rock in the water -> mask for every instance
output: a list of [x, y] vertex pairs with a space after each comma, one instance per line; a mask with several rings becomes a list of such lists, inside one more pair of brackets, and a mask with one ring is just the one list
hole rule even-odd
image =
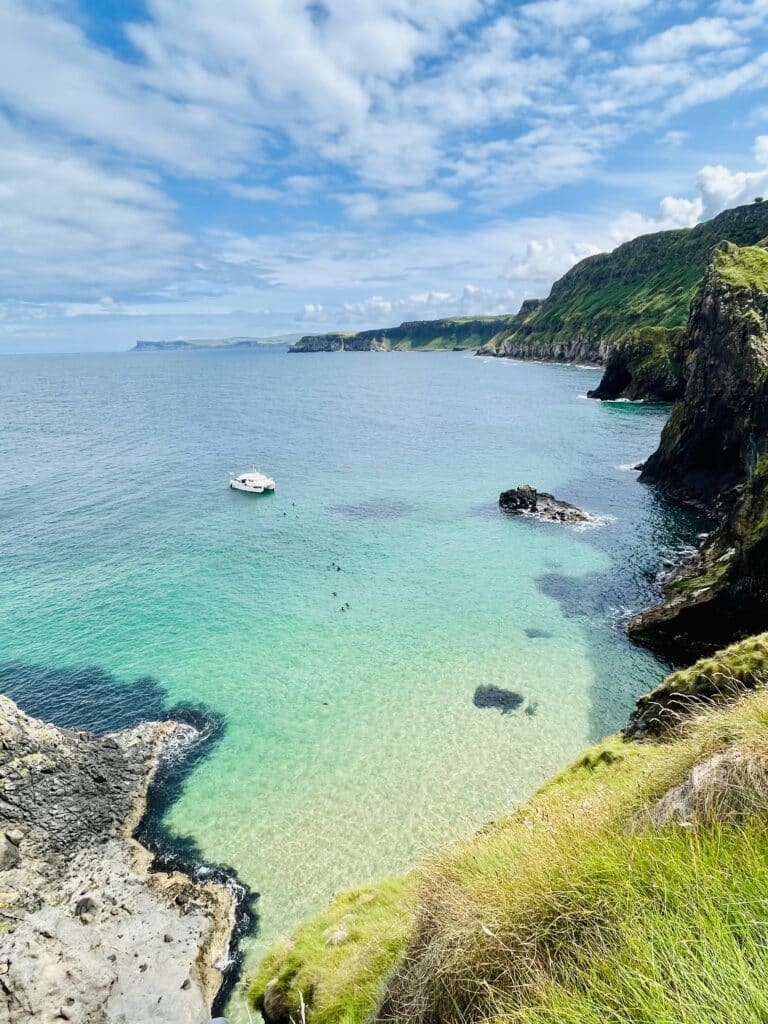
[[504, 513], [534, 516], [541, 519], [572, 524], [594, 522], [593, 517], [570, 503], [557, 499], [549, 493], [537, 491], [533, 486], [525, 484], [501, 493], [499, 499], [499, 506]]
[[524, 696], [516, 692], [500, 688], [494, 685], [485, 685], [476, 688], [473, 699], [474, 705], [479, 708], [491, 708], [501, 710], [505, 714], [517, 709], [524, 703]]
[[195, 882], [181, 872], [149, 872], [150, 854], [131, 837], [144, 809], [147, 787], [163, 745], [178, 728], [175, 723], [145, 723], [135, 729], [104, 737], [69, 729], [61, 730], [29, 717], [7, 698], [0, 697], [0, 829], [6, 830], [0, 844], [2, 930], [0, 934], [0, 1024], [44, 1024], [62, 1019], [84, 1024], [155, 1021], [159, 1024], [202, 1024], [210, 1019], [210, 1009], [222, 977], [215, 964], [226, 956], [233, 915], [232, 899], [223, 887]]

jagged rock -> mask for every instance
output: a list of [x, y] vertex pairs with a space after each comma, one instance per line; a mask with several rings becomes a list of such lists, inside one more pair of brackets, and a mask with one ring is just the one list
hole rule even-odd
[[[7, 698], [0, 697], [0, 828], [4, 829], [2, 893], [6, 930], [0, 932], [0, 1024], [49, 1024], [64, 1019], [83, 1024], [120, 1024], [152, 1020], [160, 1024], [204, 1024], [222, 977], [213, 964], [225, 956], [233, 919], [232, 900], [222, 887], [195, 883], [183, 873], [149, 872], [150, 856], [131, 836], [143, 812], [148, 784], [163, 746], [179, 727], [174, 723], [149, 723], [107, 738], [70, 729], [61, 730], [29, 717]], [[179, 914], [179, 899], [190, 907], [190, 913]], [[186, 991], [181, 986], [186, 978], [192, 979]]]
[[703, 539], [698, 558], [666, 581], [663, 603], [638, 615], [629, 625], [630, 636], [675, 659], [686, 659], [742, 636], [768, 629], [768, 319], [768, 252], [761, 248], [740, 249], [726, 242], [715, 249], [709, 269], [692, 306], [686, 341], [693, 354], [684, 398], [673, 410], [656, 452], [646, 461], [639, 479], [655, 485], [672, 502], [708, 508], [721, 520], [717, 530]]
[[608, 355], [603, 376], [597, 388], [587, 392], [588, 397], [600, 400], [618, 400], [657, 402], [674, 402], [682, 396], [687, 372], [687, 353], [683, 347], [684, 331], [680, 329], [668, 329], [661, 327], [646, 327], [630, 330], [619, 339]]
[[[673, 501], [710, 508], [750, 476], [768, 445], [768, 390], [765, 372], [768, 368], [768, 253], [761, 249], [741, 249], [724, 241], [715, 249], [708, 270], [692, 305], [685, 345], [692, 354], [689, 376], [682, 401], [677, 405], [663, 431], [658, 450], [646, 461], [640, 480], [654, 484]], [[765, 274], [763, 286], [750, 274], [746, 265], [755, 261]]]
[[585, 523], [594, 521], [593, 517], [570, 503], [557, 499], [549, 493], [537, 491], [533, 486], [525, 484], [501, 493], [499, 499], [499, 506], [502, 511], [509, 514], [528, 515], [547, 520], [568, 523]]
[[0, 841], [0, 870], [5, 871], [17, 867], [20, 862], [21, 858], [18, 844], [13, 841], [7, 832]]

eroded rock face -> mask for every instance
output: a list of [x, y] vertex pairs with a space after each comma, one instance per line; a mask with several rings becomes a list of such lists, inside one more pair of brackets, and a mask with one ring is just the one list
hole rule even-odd
[[744, 249], [723, 242], [715, 251], [705, 279], [692, 306], [687, 339], [693, 354], [684, 399], [676, 406], [663, 432], [658, 450], [645, 462], [640, 479], [654, 485], [673, 502], [711, 509], [721, 522], [702, 547], [697, 559], [666, 581], [663, 602], [637, 616], [629, 625], [630, 636], [675, 660], [685, 661], [743, 636], [768, 629], [768, 350], [768, 254], [762, 249]]
[[607, 401], [621, 399], [638, 402], [675, 402], [683, 395], [687, 370], [687, 353], [684, 347], [684, 332], [680, 329], [667, 329], [656, 326], [629, 330], [616, 344], [608, 355], [603, 376], [597, 388], [587, 393], [589, 398]]
[[150, 855], [130, 837], [142, 814], [148, 781], [166, 739], [179, 727], [173, 723], [146, 723], [132, 730], [105, 737], [54, 727], [27, 716], [9, 699], [0, 697], [0, 952], [0, 1021], [9, 1024], [44, 1024], [67, 1021], [83, 1024], [137, 1024], [148, 1020], [164, 1024], [200, 1024], [210, 1019], [210, 1006], [221, 979], [216, 964], [225, 958], [234, 912], [224, 888], [196, 884], [184, 874], [148, 873]]
[[727, 271], [729, 264], [737, 265], [744, 254], [761, 250], [741, 250], [726, 241], [717, 247], [691, 308], [686, 347], [693, 353], [685, 393], [664, 429], [658, 450], [646, 461], [641, 476], [641, 481], [654, 484], [674, 501], [709, 508], [747, 480], [768, 445], [768, 293], [745, 282], [736, 284]]
[[547, 520], [574, 524], [593, 522], [594, 518], [582, 510], [567, 502], [557, 499], [549, 493], [537, 491], [533, 486], [525, 484], [501, 493], [499, 499], [499, 506], [503, 512], [510, 514], [528, 515]]

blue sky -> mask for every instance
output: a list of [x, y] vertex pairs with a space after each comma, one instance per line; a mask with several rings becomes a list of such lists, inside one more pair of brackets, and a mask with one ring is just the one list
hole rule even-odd
[[128, 348], [135, 339], [297, 333], [372, 326], [441, 315], [515, 311], [524, 297], [541, 295], [574, 261], [647, 231], [689, 225], [768, 190], [768, 0], [531, 0], [522, 4], [475, 0], [127, 0], [0, 0], [0, 351]]

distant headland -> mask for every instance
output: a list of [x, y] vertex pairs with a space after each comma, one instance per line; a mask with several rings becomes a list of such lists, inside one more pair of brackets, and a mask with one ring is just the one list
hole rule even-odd
[[287, 334], [267, 337], [257, 337], [241, 336], [218, 339], [207, 339], [138, 340], [135, 345], [130, 351], [144, 352], [151, 351], [166, 351], [200, 349], [220, 349], [225, 348], [234, 349], [269, 348], [289, 347], [298, 341], [301, 336], [297, 334]]

